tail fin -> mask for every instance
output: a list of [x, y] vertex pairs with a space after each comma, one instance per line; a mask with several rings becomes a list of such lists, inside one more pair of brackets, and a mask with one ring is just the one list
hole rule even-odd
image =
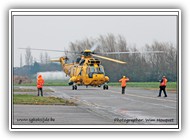
[[68, 58], [66, 57], [61, 57], [58, 59], [51, 59], [51, 62], [59, 62], [63, 65], [66, 63], [64, 62], [68, 60]]

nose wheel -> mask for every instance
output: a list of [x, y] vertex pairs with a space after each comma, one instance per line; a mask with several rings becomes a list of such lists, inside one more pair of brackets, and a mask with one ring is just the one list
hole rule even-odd
[[77, 85], [73, 85], [72, 88], [72, 90], [77, 90]]
[[106, 90], [108, 90], [108, 85], [103, 85], [103, 89]]

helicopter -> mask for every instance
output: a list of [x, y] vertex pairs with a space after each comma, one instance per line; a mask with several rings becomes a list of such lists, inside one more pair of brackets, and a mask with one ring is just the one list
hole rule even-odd
[[85, 85], [86, 87], [91, 86], [97, 87], [95, 86], [101, 87], [103, 84], [103, 89], [108, 91], [108, 87], [109, 77], [105, 75], [105, 73], [103, 65], [101, 65], [101, 61], [98, 59], [93, 57], [98, 57], [102, 59], [104, 59], [115, 62], [123, 64], [126, 64], [126, 62], [121, 61], [106, 57], [95, 54], [93, 51], [89, 50], [85, 50], [81, 52], [81, 56], [79, 58], [78, 57], [74, 63], [67, 63], [68, 58], [66, 57], [61, 57], [58, 59], [50, 60], [53, 62], [60, 62], [63, 70], [70, 78], [69, 81], [69, 85], [72, 85], [72, 89], [75, 90], [77, 90], [77, 85]]
[[[56, 50], [38, 49], [31, 48], [31, 50], [35, 50], [52, 51], [62, 52], [69, 53], [80, 54], [80, 57], [77, 58], [75, 62], [69, 63], [66, 62], [70, 59], [66, 56], [63, 56], [58, 59], [51, 59], [51, 62], [60, 62], [61, 65], [64, 73], [66, 73], [66, 76], [69, 76], [70, 78], [68, 83], [71, 87], [72, 85], [72, 90], [77, 90], [77, 86], [79, 86], [83, 85], [87, 87], [90, 86], [97, 87], [101, 87], [102, 85], [104, 90], [108, 90], [108, 87], [109, 77], [105, 75], [105, 71], [103, 66], [98, 58], [103, 59], [117, 63], [122, 64], [126, 64], [126, 62], [120, 60], [114, 59], [100, 55], [97, 54], [121, 54], [136, 53], [140, 53], [138, 52], [115, 52], [95, 53], [94, 51], [97, 46], [93, 47], [89, 50], [87, 49], [81, 52], [81, 53], [69, 51]], [[162, 51], [150, 51], [147, 53], [162, 53]], [[19, 48], [22, 49], [27, 49], [25, 48]], [[143, 52], [146, 53], [148, 52]]]

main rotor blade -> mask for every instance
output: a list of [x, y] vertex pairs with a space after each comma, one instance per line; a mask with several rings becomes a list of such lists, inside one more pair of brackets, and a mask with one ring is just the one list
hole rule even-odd
[[122, 64], [126, 64], [126, 62], [114, 59], [106, 57], [93, 54], [91, 54], [95, 57], [102, 58], [103, 59], [111, 61]]
[[144, 52], [112, 52], [98, 53], [98, 52], [95, 54], [127, 54], [140, 53], [164, 53], [164, 51], [146, 51]]
[[96, 44], [93, 45], [90, 50], [92, 51], [90, 52], [94, 52], [96, 48], [100, 46], [97, 42]]
[[25, 49], [26, 50], [27, 49], [34, 50], [47, 51], [61, 52], [70, 53], [74, 53], [78, 54], [78, 52], [66, 51], [58, 50], [54, 50], [44, 49], [30, 48], [18, 48], [21, 49]]

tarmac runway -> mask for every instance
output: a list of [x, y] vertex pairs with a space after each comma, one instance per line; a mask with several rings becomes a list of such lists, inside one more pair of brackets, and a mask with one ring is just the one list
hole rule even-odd
[[[179, 113], [178, 93], [171, 92], [167, 92], [168, 96], [167, 98], [163, 97], [163, 92], [161, 97], [157, 97], [158, 93], [158, 90], [149, 90], [137, 88], [126, 88], [126, 94], [122, 95], [121, 92], [121, 88], [117, 87], [109, 87], [109, 90], [103, 90], [102, 88], [94, 87], [90, 87], [78, 86], [78, 90], [72, 90], [69, 86], [63, 87], [59, 86], [55, 87], [46, 86], [44, 89], [50, 89], [55, 92], [44, 93], [44, 96], [53, 96], [68, 99], [73, 101], [77, 103], [77, 106], [46, 105], [13, 105], [13, 124], [17, 125], [22, 124], [31, 124], [29, 125], [38, 124], [73, 125], [83, 124], [88, 125], [120, 124], [141, 125], [177, 125], [178, 121]], [[28, 87], [21, 87], [24, 88], [30, 88]], [[37, 88], [35, 87], [29, 87], [32, 88]], [[35, 93], [29, 93], [32, 94], [37, 94]]]

